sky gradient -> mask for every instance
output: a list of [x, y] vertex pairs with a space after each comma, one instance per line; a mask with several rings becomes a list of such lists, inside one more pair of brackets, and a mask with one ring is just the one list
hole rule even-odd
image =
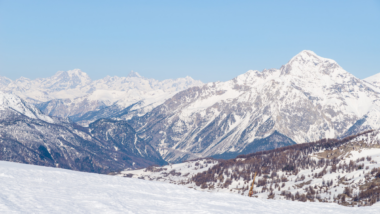
[[0, 0], [0, 75], [13, 79], [23, 76], [31, 79], [51, 76], [58, 71], [78, 68], [87, 73], [93, 80], [108, 76], [125, 76], [133, 70], [148, 78], [164, 79], [188, 76], [207, 82], [214, 81], [226, 81], [249, 70], [262, 70], [266, 68], [279, 68], [302, 50], [311, 50], [323, 57], [334, 59], [346, 70], [361, 79], [380, 72], [380, 0], [345, 1], [310, 1], [306, 0], [296, 1], [168, 1], [39, 1]]

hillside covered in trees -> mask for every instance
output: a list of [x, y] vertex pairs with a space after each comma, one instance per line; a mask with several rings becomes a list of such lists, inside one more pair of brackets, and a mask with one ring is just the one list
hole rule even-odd
[[228, 160], [217, 160], [209, 158], [189, 161], [183, 163], [158, 167], [150, 167], [139, 170], [118, 172], [118, 176], [160, 181], [184, 185], [201, 191], [220, 192], [228, 192], [247, 196], [255, 174], [257, 174], [254, 186], [254, 197], [281, 200], [320, 202], [332, 202], [347, 206], [366, 206], [374, 204], [380, 200], [380, 131], [368, 131], [341, 139], [325, 139], [315, 142], [294, 145], [277, 149], [238, 156], [237, 158]]

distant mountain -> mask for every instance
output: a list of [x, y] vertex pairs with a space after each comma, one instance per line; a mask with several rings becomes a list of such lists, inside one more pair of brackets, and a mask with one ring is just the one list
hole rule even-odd
[[380, 87], [380, 73], [376, 74], [372, 76], [366, 78], [363, 80], [374, 85], [378, 87]]
[[209, 83], [199, 87], [193, 87], [178, 93], [142, 116], [138, 115], [131, 118], [115, 117], [119, 119], [126, 119], [143, 138], [160, 151], [165, 160], [172, 162], [177, 162], [188, 159], [210, 156], [224, 157], [251, 152], [276, 148], [281, 146], [314, 141], [324, 138], [335, 138], [357, 133], [366, 130], [380, 127], [380, 88], [365, 81], [359, 79], [347, 72], [333, 60], [321, 57], [310, 51], [302, 51], [279, 69], [273, 69], [260, 71], [250, 71], [226, 82]]
[[125, 168], [137, 168], [147, 166], [154, 164], [164, 164], [165, 162], [154, 148], [138, 137], [133, 128], [124, 121], [118, 121], [102, 119], [90, 124], [90, 128], [85, 128], [72, 123], [66, 120], [47, 116], [43, 114], [35, 107], [27, 103], [15, 95], [0, 92], [0, 160], [2, 160], [63, 168], [83, 171], [103, 173], [118, 170]]
[[143, 77], [136, 72], [132, 71], [126, 76], [129, 77], [135, 77], [140, 78]]
[[[202, 82], [194, 80], [190, 77], [180, 78], [173, 80], [172, 79], [160, 81], [152, 79], [146, 79], [137, 73], [132, 71], [127, 77], [112, 77], [108, 76], [102, 79], [92, 81], [87, 74], [78, 69], [67, 71], [60, 71], [50, 78], [41, 78], [32, 80], [22, 77], [14, 81], [4, 77], [0, 77], [0, 91], [14, 94], [31, 103], [36, 105], [42, 112], [51, 116], [68, 117], [73, 116], [77, 118], [90, 111], [96, 111], [114, 104], [121, 110], [134, 103], [142, 101], [148, 105], [152, 104], [156, 106], [175, 94], [175, 93], [193, 86], [199, 86], [204, 84]], [[93, 120], [84, 122], [87, 124]]]

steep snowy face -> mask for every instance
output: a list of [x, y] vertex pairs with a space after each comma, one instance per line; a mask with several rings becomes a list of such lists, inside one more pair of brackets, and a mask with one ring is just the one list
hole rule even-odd
[[31, 118], [35, 119], [39, 119], [49, 123], [53, 123], [53, 119], [41, 113], [40, 110], [24, 101], [17, 96], [10, 94], [4, 93], [0, 91], [0, 113], [1, 111], [0, 118], [3, 119], [10, 112], [16, 112]]
[[[241, 153], [249, 148], [250, 152], [288, 145], [292, 142], [301, 143], [308, 142], [324, 138], [335, 138], [349, 133], [379, 126], [379, 91], [365, 82], [348, 73], [333, 60], [323, 58], [310, 51], [302, 51], [279, 69], [273, 69], [260, 71], [250, 71], [226, 82], [209, 83], [201, 87], [190, 88], [177, 94], [142, 117], [131, 118], [130, 122], [136, 130], [148, 139], [159, 149], [166, 160], [175, 162], [186, 159], [218, 155], [224, 155], [228, 157]], [[365, 122], [359, 124], [357, 128], [352, 128], [354, 124], [364, 118]], [[272, 136], [276, 130], [279, 135], [276, 137]], [[283, 139], [273, 141], [269, 139]], [[286, 140], [283, 136], [290, 138]]]
[[132, 104], [142, 101], [148, 105], [154, 104], [154, 106], [161, 104], [175, 93], [193, 86], [199, 86], [204, 84], [189, 77], [161, 81], [144, 78], [136, 72], [129, 73], [127, 77], [112, 77], [108, 76], [102, 79], [92, 81], [90, 77], [85, 73], [78, 69], [66, 71], [59, 71], [53, 77], [33, 80], [22, 78], [12, 81], [4, 77], [0, 77], [0, 90], [6, 92], [15, 94], [31, 103], [35, 104], [46, 114], [53, 116], [65, 117], [74, 116], [77, 118], [90, 111], [97, 111], [107, 106], [117, 103], [119, 110], [121, 110]]

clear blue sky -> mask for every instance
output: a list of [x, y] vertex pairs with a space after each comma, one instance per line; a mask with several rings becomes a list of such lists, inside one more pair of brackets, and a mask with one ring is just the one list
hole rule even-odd
[[107, 75], [125, 76], [133, 70], [148, 78], [162, 79], [183, 77], [187, 75], [205, 82], [214, 81], [226, 81], [251, 69], [278, 68], [302, 50], [312, 50], [321, 56], [334, 59], [346, 70], [361, 79], [380, 72], [380, 0], [330, 1], [325, 0], [275, 1], [264, 0], [256, 1], [209, 1], [205, 0], [177, 1], [93, 1], [80, 1], [0, 0], [0, 75], [14, 79], [24, 76], [29, 78], [48, 77], [60, 70], [80, 68], [94, 79], [102, 78]]

